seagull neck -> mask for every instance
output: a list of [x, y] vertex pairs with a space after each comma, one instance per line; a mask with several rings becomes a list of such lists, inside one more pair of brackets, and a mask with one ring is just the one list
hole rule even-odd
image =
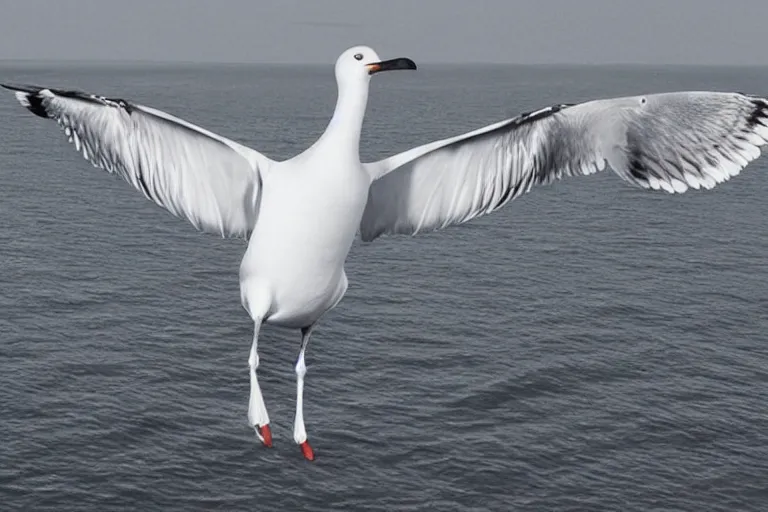
[[368, 98], [368, 88], [366, 83], [365, 86], [339, 84], [337, 102], [333, 116], [322, 138], [331, 141], [335, 144], [340, 143], [354, 147], [355, 152], [359, 151], [360, 136]]

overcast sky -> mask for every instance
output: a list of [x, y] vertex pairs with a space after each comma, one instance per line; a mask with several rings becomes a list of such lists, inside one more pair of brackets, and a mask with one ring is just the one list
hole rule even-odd
[[0, 59], [69, 60], [117, 60], [322, 63], [332, 62], [342, 50], [357, 43], [372, 45], [382, 57], [407, 55], [421, 62], [588, 63], [626, 63], [753, 64], [768, 65], [768, 0], [309, 0], [0, 0]]

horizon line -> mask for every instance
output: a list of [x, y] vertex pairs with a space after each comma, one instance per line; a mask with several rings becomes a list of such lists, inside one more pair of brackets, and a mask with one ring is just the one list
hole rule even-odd
[[[0, 57], [0, 64], [77, 64], [100, 65], [180, 65], [203, 66], [217, 65], [234, 66], [253, 66], [324, 67], [333, 65], [333, 62], [301, 61], [235, 61], [189, 60], [121, 59], [110, 60], [106, 59], [85, 59], [25, 58], [10, 58]], [[570, 61], [554, 62], [543, 61], [533, 62], [476, 61], [422, 60], [419, 65], [458, 66], [523, 66], [542, 67], [546, 66], [559, 67], [573, 66], [586, 67], [611, 67], [624, 66], [647, 67], [728, 67], [751, 68], [768, 67], [768, 63], [737, 63], [715, 62], [708, 63], [672, 62], [617, 61], [595, 62], [574, 62]]]

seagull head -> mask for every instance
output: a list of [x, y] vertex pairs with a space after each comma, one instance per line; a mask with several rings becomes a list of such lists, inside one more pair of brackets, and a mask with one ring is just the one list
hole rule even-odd
[[417, 69], [416, 64], [410, 58], [398, 58], [382, 61], [378, 55], [372, 48], [365, 46], [355, 46], [343, 52], [336, 62], [335, 71], [338, 83], [355, 82], [367, 83], [372, 75], [383, 71], [400, 70], [413, 70]]

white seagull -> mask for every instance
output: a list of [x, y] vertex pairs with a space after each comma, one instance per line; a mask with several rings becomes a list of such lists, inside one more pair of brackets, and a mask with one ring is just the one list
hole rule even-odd
[[265, 446], [271, 446], [270, 421], [257, 379], [259, 330], [264, 323], [301, 330], [301, 344], [295, 366], [297, 385], [294, 439], [307, 459], [315, 458], [305, 431], [302, 402], [307, 344], [319, 319], [342, 300], [348, 283], [343, 265], [358, 231], [365, 242], [386, 234], [415, 234], [441, 229], [494, 211], [534, 187], [566, 176], [591, 174], [610, 166], [622, 179], [640, 187], [680, 193], [691, 187], [708, 189], [733, 177], [761, 154], [760, 148], [768, 142], [768, 100], [739, 93], [683, 92], [598, 100], [572, 105], [556, 105], [508, 119], [465, 134], [433, 142], [376, 162], [361, 163], [358, 152], [371, 75], [385, 70], [417, 69], [412, 59], [402, 58], [382, 61], [372, 48], [357, 45], [341, 54], [334, 68], [339, 92], [335, 110], [325, 132], [311, 147], [287, 161], [275, 162], [258, 152], [161, 111], [131, 102], [78, 92], [23, 85], [5, 85], [24, 107], [39, 116], [57, 121], [77, 150], [92, 164], [122, 177], [148, 198], [203, 231], [249, 240], [240, 268], [241, 302], [255, 324], [249, 359], [250, 376], [249, 422]]

